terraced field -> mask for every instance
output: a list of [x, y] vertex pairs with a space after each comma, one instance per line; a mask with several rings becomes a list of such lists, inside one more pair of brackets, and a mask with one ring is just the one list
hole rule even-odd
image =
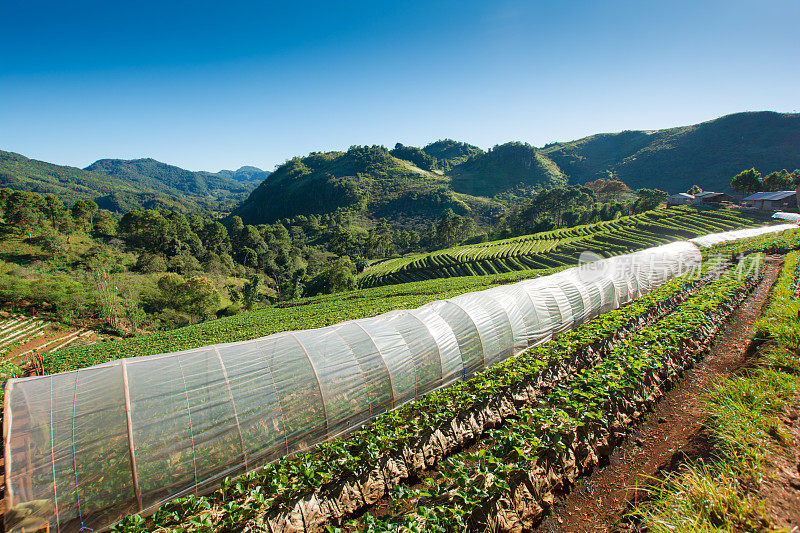
[[41, 366], [37, 357], [66, 347], [81, 341], [87, 343], [92, 331], [84, 329], [66, 328], [55, 322], [38, 318], [20, 315], [13, 316], [0, 320], [0, 361], [34, 367]]
[[365, 270], [359, 277], [359, 287], [371, 287], [441, 278], [495, 274], [532, 269], [542, 269], [575, 265], [583, 251], [588, 251], [607, 257], [705, 234], [755, 226], [766, 223], [765, 219], [759, 216], [726, 209], [699, 209], [685, 206], [658, 209], [610, 221], [478, 244], [451, 248], [430, 253], [404, 257], [380, 262]]

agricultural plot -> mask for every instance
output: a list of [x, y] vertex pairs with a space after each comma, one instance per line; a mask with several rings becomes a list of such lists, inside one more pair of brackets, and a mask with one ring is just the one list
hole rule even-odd
[[[417, 307], [432, 301], [450, 298], [468, 292], [481, 290], [555, 272], [567, 267], [543, 270], [531, 269], [491, 275], [444, 278], [364, 289], [318, 297], [303, 298], [271, 307], [169, 331], [61, 350], [43, 355], [44, 372], [49, 373], [69, 371], [122, 358], [152, 355], [216, 344], [252, 339], [283, 331], [322, 327], [346, 320], [370, 317], [387, 311]], [[740, 253], [752, 247], [760, 251], [795, 249], [800, 241], [800, 229], [736, 242], [708, 249], [704, 254], [713, 256], [719, 249], [726, 254]]]
[[[709, 262], [701, 279], [678, 278], [635, 302], [450, 388], [440, 390], [377, 419], [370, 427], [345, 439], [318, 446], [313, 452], [279, 460], [258, 471], [233, 480], [212, 496], [181, 499], [160, 509], [149, 521], [132, 516], [116, 527], [118, 531], [148, 531], [158, 527], [188, 531], [242, 529], [282, 531], [323, 531], [326, 524], [341, 524], [367, 506], [389, 495], [402, 506], [391, 519], [365, 516], [361, 525], [368, 531], [396, 531], [399, 526], [421, 531], [485, 530], [509, 509], [488, 512], [509, 500], [508, 493], [534, 486], [534, 493], [522, 498], [532, 511], [525, 521], [534, 518], [554, 486], [589, 467], [614, 444], [614, 438], [701, 352], [724, 317], [759, 279], [759, 257], [752, 257], [734, 266], [723, 262]], [[487, 437], [491, 446], [481, 446], [474, 456], [451, 455], [454, 451]], [[412, 490], [404, 483], [409, 479], [424, 479], [426, 486]]]
[[69, 346], [77, 342], [86, 342], [91, 331], [84, 329], [65, 328], [54, 322], [38, 318], [18, 315], [0, 320], [0, 360], [22, 366], [41, 367], [37, 357]]
[[[622, 345], [639, 335], [656, 343], [660, 355], [667, 353], [669, 341], [682, 340], [674, 323], [662, 339], [650, 334], [674, 315], [707, 326], [730, 310], [758, 277], [758, 257], [749, 257], [730, 265], [730, 256], [709, 256], [700, 279], [680, 277], [624, 307], [582, 326], [576, 317], [575, 329], [495, 366], [469, 380], [435, 392], [377, 418], [369, 428], [293, 457], [283, 456], [266, 467], [224, 484], [222, 491], [209, 497], [191, 497], [163, 507], [149, 523], [133, 516], [118, 527], [140, 532], [165, 525], [182, 529], [239, 529], [242, 524], [279, 530], [319, 530], [324, 525], [341, 524], [364, 507], [384, 497], [394, 487], [405, 486], [406, 479], [421, 479], [434, 468], [444, 472], [448, 463], [441, 462], [468, 443], [491, 437], [491, 431], [513, 423], [525, 409], [546, 408], [541, 402], [553, 403], [553, 394], [595, 367], [603, 368], [604, 380], [611, 376], [609, 368], [602, 366]], [[451, 528], [443, 518], [421, 519], [417, 515], [408, 525], [423, 524], [425, 529]], [[471, 528], [488, 526], [489, 522], [474, 522], [475, 509], [462, 512], [459, 519]], [[707, 338], [714, 329], [686, 329], [690, 341]], [[100, 493], [90, 508], [101, 510], [115, 501]], [[219, 464], [214, 458], [194, 455], [194, 466]], [[590, 302], [578, 294], [567, 305], [577, 310]], [[403, 510], [401, 520], [388, 520], [386, 527], [395, 530], [408, 513]], [[704, 317], [682, 313], [693, 308], [708, 312]], [[558, 450], [558, 442], [544, 439], [544, 446]], [[645, 353], [647, 346], [640, 343], [632, 353]], [[116, 478], [110, 475], [96, 483], [114, 483]], [[683, 358], [687, 345], [679, 345], [678, 351]], [[716, 301], [725, 305], [715, 306], [716, 290], [723, 294]], [[240, 497], [255, 499], [239, 506]], [[760, 237], [759, 246], [767, 246], [766, 238]], [[123, 480], [118, 489], [130, 491]], [[120, 453], [128, 448], [120, 441]], [[430, 496], [422, 495], [420, 501], [426, 502]], [[787, 245], [793, 240], [782, 235]], [[101, 367], [111, 372], [113, 365]], [[500, 490], [508, 484], [500, 480]], [[574, 418], [584, 425], [587, 420]], [[732, 270], [719, 279], [717, 275]]]
[[591, 251], [603, 257], [607, 257], [705, 234], [755, 226], [766, 223], [762, 217], [725, 209], [700, 210], [682, 206], [659, 209], [610, 221], [467, 246], [462, 246], [434, 252], [384, 261], [372, 266], [359, 276], [360, 287], [370, 287], [449, 277], [494, 274], [523, 270], [571, 266], [577, 263], [582, 252]]

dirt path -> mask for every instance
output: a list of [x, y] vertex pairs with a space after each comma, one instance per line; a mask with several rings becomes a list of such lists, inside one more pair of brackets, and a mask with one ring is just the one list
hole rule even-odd
[[535, 531], [539, 533], [598, 533], [610, 531], [627, 510], [627, 502], [635, 496], [637, 488], [648, 484], [647, 476], [653, 476], [686, 454], [691, 456], [702, 452], [705, 446], [701, 424], [702, 395], [712, 381], [721, 376], [728, 375], [740, 368], [747, 358], [749, 345], [755, 329], [754, 323], [761, 315], [771, 289], [780, 273], [782, 262], [779, 258], [768, 258], [764, 279], [731, 318], [709, 355], [694, 368], [687, 372], [680, 384], [665, 395], [645, 422], [633, 431], [626, 441], [611, 454], [608, 466], [597, 469], [589, 476], [576, 484], [573, 491], [558, 501]]

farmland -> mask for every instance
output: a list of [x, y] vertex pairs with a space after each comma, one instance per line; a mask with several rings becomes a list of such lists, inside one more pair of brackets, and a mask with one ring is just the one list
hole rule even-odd
[[364, 271], [359, 278], [360, 287], [369, 287], [451, 277], [497, 274], [530, 269], [543, 269], [576, 264], [582, 252], [587, 251], [607, 257], [705, 234], [764, 224], [764, 218], [725, 209], [699, 209], [682, 206], [654, 210], [609, 221], [478, 244], [463, 246], [379, 262]]
[[[680, 277], [626, 306], [446, 389], [437, 391], [376, 419], [369, 427], [300, 455], [283, 459], [231, 481], [211, 496], [183, 498], [163, 507], [149, 520], [131, 516], [116, 527], [118, 531], [148, 531], [158, 527], [188, 531], [229, 530], [244, 527], [277, 530], [298, 527], [314, 532], [327, 523], [335, 530], [396, 531], [400, 528], [430, 531], [475, 530], [509, 530], [508, 517], [527, 527], [546, 509], [551, 493], [561, 484], [571, 482], [609, 453], [624, 433], [689, 366], [702, 357], [726, 318], [761, 279], [761, 254], [753, 254], [734, 263], [711, 251], [700, 278]], [[798, 246], [797, 231], [790, 237], [752, 239], [752, 249]], [[358, 522], [348, 522], [353, 515], [386, 498], [394, 504], [379, 516], [366, 512]], [[748, 243], [740, 243], [736, 251], [747, 251]]]
[[[413, 308], [435, 300], [441, 300], [465, 293], [550, 273], [565, 267], [550, 269], [529, 269], [489, 275], [445, 278], [363, 289], [331, 295], [299, 299], [258, 310], [169, 331], [100, 343], [90, 346], [67, 349], [42, 356], [44, 369], [48, 373], [68, 371], [125, 357], [153, 355], [220, 343], [232, 342], [256, 338], [283, 331], [322, 327], [346, 320], [374, 316], [390, 310]], [[726, 253], [741, 252], [751, 245], [762, 251], [778, 247], [792, 249], [800, 238], [799, 230], [776, 235], [770, 235], [728, 245], [722, 248]], [[706, 254], [714, 254], [715, 247]]]

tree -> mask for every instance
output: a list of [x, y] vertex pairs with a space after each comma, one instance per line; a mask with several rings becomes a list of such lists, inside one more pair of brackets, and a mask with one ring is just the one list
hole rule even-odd
[[368, 233], [367, 244], [367, 252], [371, 258], [383, 258], [390, 255], [393, 241], [393, 232], [384, 218], [381, 218], [376, 226], [370, 229]]
[[258, 299], [261, 283], [261, 279], [259, 275], [254, 275], [243, 285], [242, 296], [242, 301], [244, 309], [249, 310], [254, 306]]
[[330, 292], [338, 292], [348, 290], [355, 288], [356, 282], [354, 274], [355, 270], [355, 266], [348, 256], [338, 257], [326, 274], [328, 288]]
[[630, 190], [624, 182], [612, 179], [604, 179], [600, 178], [600, 179], [586, 183], [585, 186], [593, 191], [601, 201], [611, 201], [617, 199]]
[[44, 208], [50, 222], [52, 228], [63, 233], [69, 233], [70, 226], [73, 224], [69, 213], [62, 202], [53, 194], [48, 194], [44, 196], [45, 207]]
[[94, 218], [94, 232], [98, 235], [106, 237], [111, 237], [116, 235], [117, 225], [117, 220], [112, 213], [104, 209], [98, 211]]
[[45, 227], [41, 235], [43, 249], [51, 254], [54, 260], [67, 258], [68, 245], [66, 237], [56, 229]]
[[636, 211], [644, 211], [657, 208], [661, 203], [665, 202], [668, 197], [668, 193], [658, 189], [640, 189], [636, 191], [638, 207]]
[[186, 281], [186, 294], [184, 308], [189, 314], [203, 320], [213, 315], [219, 309], [221, 297], [213, 282], [207, 278], [200, 276], [191, 276]]
[[687, 192], [689, 194], [695, 195], [699, 194], [703, 192], [703, 189], [697, 185], [693, 185]]
[[448, 207], [443, 213], [436, 227], [436, 238], [438, 246], [445, 248], [456, 243], [459, 233], [459, 227], [461, 223], [461, 217], [455, 214], [453, 210]]
[[176, 311], [187, 313], [194, 318], [202, 320], [211, 316], [219, 309], [220, 301], [220, 295], [212, 281], [202, 276], [193, 276], [186, 278], [176, 273], [170, 273], [160, 278], [157, 285], [161, 293], [159, 305], [163, 308], [170, 308]]
[[41, 217], [44, 206], [41, 198], [38, 194], [19, 191], [14, 191], [7, 200], [6, 207], [5, 217], [8, 222], [18, 228], [27, 235], [29, 239], [33, 237], [33, 233], [41, 229]]
[[785, 170], [771, 172], [762, 179], [764, 191], [782, 191], [791, 189], [794, 185], [792, 176]]
[[753, 168], [740, 172], [731, 180], [731, 187], [746, 196], [760, 190], [763, 186], [760, 173]]
[[74, 204], [71, 211], [72, 215], [76, 222], [82, 225], [84, 232], [91, 232], [93, 225], [93, 220], [94, 214], [98, 211], [98, 207], [96, 203], [90, 200], [80, 200]]

